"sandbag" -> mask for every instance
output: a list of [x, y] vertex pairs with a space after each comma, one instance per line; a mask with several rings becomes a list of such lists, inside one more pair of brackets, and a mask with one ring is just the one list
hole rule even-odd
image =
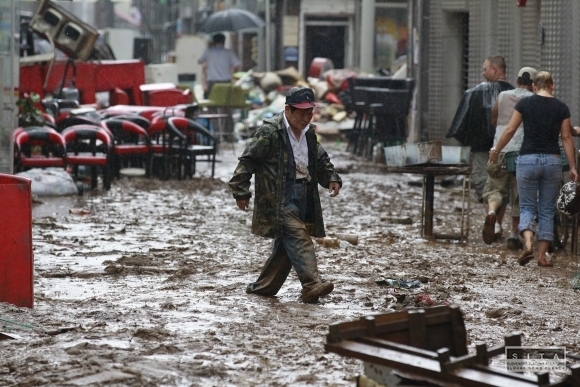
[[18, 176], [25, 177], [31, 180], [31, 191], [32, 195], [41, 196], [56, 196], [77, 195], [79, 192], [77, 187], [71, 175], [64, 170], [59, 168], [54, 168], [40, 169], [37, 168], [15, 174]]
[[563, 185], [560, 191], [557, 201], [557, 209], [561, 212], [569, 216], [577, 215], [580, 211], [580, 184], [572, 181]]

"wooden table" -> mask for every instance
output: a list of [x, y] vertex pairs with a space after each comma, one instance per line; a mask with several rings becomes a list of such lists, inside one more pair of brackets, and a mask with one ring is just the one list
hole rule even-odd
[[[471, 185], [469, 177], [471, 174], [471, 166], [467, 164], [420, 164], [422, 165], [397, 166], [387, 167], [387, 172], [403, 174], [404, 173], [423, 175], [423, 194], [421, 218], [421, 236], [438, 239], [451, 239], [466, 243], [469, 232], [470, 192]], [[435, 176], [465, 176], [463, 187], [463, 198], [461, 218], [460, 234], [442, 234], [433, 232], [434, 199], [435, 183]]]

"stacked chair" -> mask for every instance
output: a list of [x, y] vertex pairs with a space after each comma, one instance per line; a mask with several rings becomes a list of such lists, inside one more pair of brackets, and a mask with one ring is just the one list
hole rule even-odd
[[66, 146], [64, 138], [57, 131], [52, 128], [44, 126], [45, 127], [37, 127], [17, 128], [13, 134], [15, 158], [14, 159], [14, 168], [16, 173], [33, 168], [48, 168], [50, 167], [65, 168], [65, 152]]
[[118, 178], [120, 177], [120, 170], [127, 167], [136, 168], [144, 168], [147, 174], [150, 157], [150, 143], [149, 136], [145, 128], [131, 121], [116, 117], [102, 120], [100, 125], [109, 132], [113, 139], [113, 149], [112, 153], [113, 159], [111, 163], [113, 175]]
[[[196, 162], [201, 161], [206, 161], [211, 163], [211, 176], [214, 176], [217, 149], [216, 146], [216, 141], [213, 135], [205, 128], [196, 121], [183, 117], [171, 117], [166, 121], [171, 132], [181, 134], [176, 136], [177, 142], [177, 147], [181, 157], [180, 163], [183, 167], [183, 172], [184, 176], [193, 177], [196, 169]], [[206, 156], [206, 159], [198, 159], [199, 156]]]
[[[14, 164], [16, 172], [34, 168], [60, 167], [64, 169], [69, 167], [77, 180], [84, 169], [90, 176], [90, 187], [97, 188], [98, 174], [102, 174], [103, 188], [108, 190], [114, 177], [120, 177], [123, 168], [142, 168], [147, 176], [157, 176], [162, 179], [191, 177], [195, 175], [197, 162], [211, 162], [211, 176], [214, 177], [217, 148], [217, 141], [211, 132], [196, 120], [204, 116], [199, 114], [198, 105], [187, 98], [192, 98], [188, 91], [170, 92], [174, 99], [163, 89], [164, 96], [160, 96], [166, 106], [141, 106], [125, 105], [99, 111], [80, 109], [76, 101], [58, 100], [45, 103], [45, 107], [51, 114], [58, 114], [58, 120], [47, 120], [47, 125], [42, 127], [17, 128], [13, 133], [14, 149]], [[156, 100], [156, 92], [150, 92], [149, 96]]]
[[91, 173], [91, 188], [97, 188], [97, 178], [98, 170], [101, 169], [103, 180], [103, 188], [107, 190], [110, 189], [111, 181], [111, 174], [110, 172], [113, 155], [113, 140], [109, 132], [100, 126], [86, 125], [74, 125], [63, 130], [62, 134], [66, 144], [66, 165], [73, 167], [73, 173], [78, 180], [79, 174], [79, 166], [85, 166], [90, 167]]
[[405, 142], [407, 135], [406, 131], [407, 127], [406, 122], [412, 99], [415, 83], [413, 79], [393, 79], [389, 77], [354, 77], [348, 79], [349, 91], [351, 101], [347, 109], [355, 113], [355, 121], [352, 129], [348, 129], [344, 133], [348, 140], [348, 149], [360, 156], [371, 157], [373, 146], [380, 142], [383, 146], [396, 145]]

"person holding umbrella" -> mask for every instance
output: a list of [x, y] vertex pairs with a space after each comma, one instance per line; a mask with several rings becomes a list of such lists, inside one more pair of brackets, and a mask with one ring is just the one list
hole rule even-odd
[[204, 52], [197, 62], [202, 65], [201, 78], [202, 86], [204, 90], [204, 98], [208, 98], [212, 87], [216, 83], [230, 83], [234, 73], [239, 70], [240, 61], [232, 50], [224, 47], [225, 39], [225, 34], [218, 33], [213, 36], [212, 44]]

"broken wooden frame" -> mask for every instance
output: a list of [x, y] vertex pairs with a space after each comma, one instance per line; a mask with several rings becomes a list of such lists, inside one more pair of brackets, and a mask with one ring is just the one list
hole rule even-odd
[[535, 376], [515, 373], [489, 367], [489, 359], [505, 353], [505, 346], [521, 346], [520, 334], [514, 333], [505, 337], [505, 345], [494, 347], [488, 349], [485, 343], [476, 343], [476, 353], [469, 355], [467, 348], [467, 337], [463, 317], [458, 305], [453, 305], [421, 309], [417, 309], [380, 315], [363, 317], [358, 321], [330, 324], [325, 351], [356, 358], [380, 367], [385, 367], [385, 371], [396, 370], [399, 374], [411, 379], [424, 381], [440, 385], [456, 384], [477, 387], [490, 387], [495, 386], [516, 387], [549, 386], [570, 387], [580, 385], [580, 365], [571, 366], [571, 375], [558, 382], [550, 383], [548, 372], [539, 373]]

